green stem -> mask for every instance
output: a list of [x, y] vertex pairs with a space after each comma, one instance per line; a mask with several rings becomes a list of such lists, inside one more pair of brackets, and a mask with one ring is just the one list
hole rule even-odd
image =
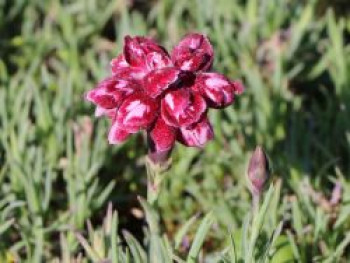
[[250, 240], [249, 245], [247, 258], [246, 258], [245, 262], [250, 263], [254, 262], [254, 250], [256, 242], [259, 232], [258, 216], [259, 212], [260, 195], [258, 194], [253, 194], [252, 198], [252, 224]]
[[158, 198], [159, 192], [159, 185], [157, 186], [153, 184], [151, 183], [153, 182], [148, 181], [147, 184], [147, 202], [153, 207], [157, 206], [156, 205], [156, 202]]
[[149, 153], [146, 159], [147, 177], [147, 200], [150, 205], [155, 206], [157, 200], [160, 193], [163, 179], [167, 170], [170, 168], [171, 160], [168, 152], [164, 153]]
[[260, 199], [260, 195], [258, 194], [253, 194], [252, 199], [252, 205], [253, 217], [255, 218], [257, 215], [259, 208]]
[[148, 203], [152, 206], [155, 206], [156, 201], [157, 201], [160, 190], [161, 177], [162, 177], [161, 173], [157, 166], [149, 159], [148, 158], [146, 162], [147, 174], [147, 199]]

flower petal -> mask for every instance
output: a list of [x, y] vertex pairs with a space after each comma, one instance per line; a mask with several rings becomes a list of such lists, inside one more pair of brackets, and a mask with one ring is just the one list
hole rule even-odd
[[171, 126], [178, 127], [178, 120], [180, 116], [185, 110], [189, 105], [190, 101], [190, 91], [187, 89], [177, 89], [179, 90], [172, 91], [166, 94], [161, 103], [161, 113], [163, 118], [167, 124]]
[[145, 91], [150, 97], [154, 98], [158, 96], [164, 91], [169, 88], [169, 86], [175, 82], [178, 78], [179, 72], [180, 71], [172, 67], [166, 67], [168, 68], [164, 68], [151, 71], [148, 75], [145, 76], [144, 85]]
[[234, 93], [238, 95], [242, 94], [244, 92], [245, 88], [242, 82], [238, 80], [234, 81], [232, 83], [234, 87]]
[[112, 120], [114, 119], [116, 112], [116, 108], [110, 109], [106, 109], [99, 106], [97, 106], [95, 110], [95, 116], [97, 117], [106, 116], [110, 118]]
[[118, 78], [123, 79], [130, 80], [142, 80], [147, 73], [147, 71], [141, 68], [131, 67], [128, 67], [124, 68], [118, 68], [113, 70], [113, 75]]
[[198, 122], [201, 117], [206, 110], [207, 106], [205, 101], [200, 94], [193, 93], [188, 89], [183, 88], [173, 91], [169, 92], [164, 98], [161, 104], [161, 112], [162, 116], [167, 124], [171, 126], [178, 127], [186, 127], [194, 123]]
[[187, 35], [183, 38], [177, 46], [173, 49], [171, 57], [174, 65], [178, 67], [182, 70], [191, 71], [203, 71], [208, 70], [211, 66], [213, 62], [214, 51], [207, 37], [201, 34], [195, 33]]
[[149, 98], [142, 93], [134, 93], [125, 99], [117, 111], [116, 120], [121, 127], [129, 132], [134, 133], [142, 129], [148, 128], [150, 126], [157, 116], [158, 108], [157, 102]]
[[[137, 36], [133, 37], [127, 36], [125, 38], [124, 52], [124, 56], [126, 61], [129, 65], [133, 67], [137, 67], [146, 68], [147, 64], [151, 65], [153, 70], [155, 65], [166, 63], [166, 61], [170, 62], [170, 60], [166, 58], [169, 57], [165, 49], [149, 38]], [[153, 53], [153, 56], [148, 54]], [[159, 57], [154, 55], [159, 54]], [[149, 58], [146, 56], [149, 55]]]
[[220, 74], [216, 73], [203, 73], [197, 75], [196, 81], [194, 87], [193, 85], [193, 90], [198, 92], [202, 94], [206, 99], [210, 107], [217, 108], [222, 108], [227, 106], [233, 103], [234, 99], [235, 86], [231, 81], [224, 76]]
[[151, 139], [154, 144], [154, 145], [156, 152], [166, 151], [171, 149], [174, 145], [176, 136], [176, 132], [175, 128], [172, 127], [167, 125], [164, 120], [160, 117], [159, 117], [156, 122], [149, 134]]
[[109, 77], [104, 80], [97, 85], [97, 87], [87, 92], [86, 99], [103, 108], [108, 109], [116, 108], [121, 102], [126, 94], [130, 93], [136, 88], [135, 84], [129, 83], [128, 81], [118, 80], [113, 77]]
[[129, 64], [127, 63], [123, 54], [118, 55], [116, 58], [115, 58], [111, 60], [110, 65], [113, 73], [116, 69], [117, 70], [120, 68], [124, 68], [129, 67]]
[[159, 69], [172, 66], [172, 62], [169, 55], [167, 53], [163, 52], [151, 52], [147, 54], [146, 59], [147, 66], [149, 70]]
[[148, 71], [143, 68], [135, 67], [131, 67], [125, 59], [124, 55], [122, 54], [121, 54], [110, 62], [112, 74], [117, 78], [125, 79], [128, 80], [132, 79], [133, 80], [139, 80], [143, 78], [146, 74], [147, 72]]
[[129, 137], [130, 133], [125, 130], [121, 128], [120, 128], [119, 124], [115, 121], [112, 125], [109, 131], [108, 138], [109, 143], [112, 144], [118, 144], [123, 142]]
[[124, 39], [124, 54], [125, 60], [131, 65], [129, 66], [138, 67], [145, 67], [145, 62], [146, 64], [145, 58], [145, 54], [141, 46], [140, 45], [139, 41], [141, 41], [145, 38], [139, 37], [134, 37], [126, 36]]
[[185, 128], [181, 128], [180, 131], [179, 135], [177, 139], [183, 144], [190, 147], [203, 147], [205, 143], [212, 139], [213, 139], [214, 135], [212, 127], [207, 118], [203, 118], [201, 121], [194, 125], [190, 127]]

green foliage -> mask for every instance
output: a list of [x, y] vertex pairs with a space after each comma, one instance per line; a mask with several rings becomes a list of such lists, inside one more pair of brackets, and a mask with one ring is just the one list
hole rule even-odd
[[[0, 2], [0, 262], [79, 262], [259, 262], [348, 262], [350, 237], [350, 183], [348, 177], [350, 170], [350, 41], [350, 19], [339, 11], [344, 7], [327, 7], [326, 1], [258, 0], [237, 1], [227, 0], [161, 0], [155, 1], [93, 0], [60, 1], [19, 0]], [[83, 100], [84, 93], [107, 75], [109, 60], [121, 51], [121, 44], [126, 34], [151, 35], [170, 48], [188, 31], [199, 31], [207, 34], [213, 42], [216, 54], [214, 69], [234, 78], [241, 78], [247, 87], [246, 92], [238, 98], [234, 106], [211, 114], [216, 136], [215, 140], [202, 150], [185, 148], [179, 145], [173, 153], [173, 165], [164, 179], [156, 211], [141, 199], [141, 204], [136, 200], [137, 195], [145, 196], [147, 176], [143, 156], [146, 151], [140, 135], [122, 146], [108, 147], [106, 137], [108, 126], [107, 120], [94, 120], [91, 106]], [[250, 195], [246, 187], [245, 174], [247, 160], [257, 144], [264, 146], [273, 166], [271, 183], [275, 186], [267, 192], [259, 210], [252, 214]], [[330, 199], [335, 182], [339, 182], [342, 188], [341, 199], [333, 204]], [[104, 219], [102, 214], [110, 200], [120, 216], [110, 208]]]

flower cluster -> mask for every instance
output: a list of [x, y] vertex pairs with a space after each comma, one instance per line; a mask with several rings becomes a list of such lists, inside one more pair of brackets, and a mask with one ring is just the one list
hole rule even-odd
[[233, 103], [235, 95], [243, 92], [243, 85], [238, 81], [231, 81], [223, 75], [208, 71], [212, 66], [214, 54], [213, 49], [207, 37], [197, 33], [186, 35], [172, 51], [171, 55], [160, 45], [148, 38], [138, 36], [134, 37], [126, 36], [123, 53], [111, 61], [111, 76], [101, 82], [86, 94], [86, 99], [97, 105], [96, 116], [106, 115], [113, 121], [109, 132], [108, 139], [111, 144], [115, 144], [125, 141], [129, 135], [142, 130], [146, 130], [156, 152], [169, 151], [173, 147], [176, 140], [187, 146], [194, 146], [201, 147], [209, 140], [213, 138], [213, 130], [207, 118], [207, 108], [223, 108]]

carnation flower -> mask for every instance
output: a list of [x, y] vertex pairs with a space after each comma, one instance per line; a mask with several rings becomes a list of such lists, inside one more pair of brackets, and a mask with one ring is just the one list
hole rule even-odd
[[205, 143], [213, 138], [213, 129], [207, 117], [208, 108], [220, 109], [231, 105], [234, 101], [235, 95], [242, 93], [244, 88], [240, 81], [231, 81], [223, 75], [213, 72], [208, 72], [212, 65], [214, 56], [213, 48], [206, 36], [194, 33], [185, 36], [173, 50], [170, 55], [164, 48], [151, 39], [138, 36], [134, 37], [126, 36], [124, 46], [123, 53], [111, 61], [111, 76], [102, 81], [93, 89], [86, 93], [86, 99], [97, 105], [95, 115], [109, 117], [112, 123], [107, 140], [112, 144], [117, 144], [125, 141], [129, 136], [142, 130], [146, 131], [154, 152], [164, 152], [172, 149], [176, 140], [187, 146], [202, 147]]

